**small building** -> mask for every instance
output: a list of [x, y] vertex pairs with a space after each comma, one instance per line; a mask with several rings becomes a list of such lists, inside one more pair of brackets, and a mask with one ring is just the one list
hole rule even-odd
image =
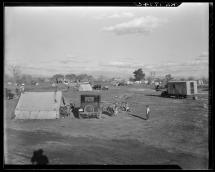
[[134, 83], [131, 81], [126, 81], [127, 86], [128, 85], [132, 85]]
[[119, 82], [117, 81], [113, 81], [110, 83], [114, 86], [118, 86]]
[[195, 81], [169, 81], [167, 84], [167, 91], [169, 95], [183, 95], [181, 96], [193, 95], [197, 94], [197, 82]]
[[135, 84], [141, 84], [143, 82], [139, 81], [135, 81]]
[[148, 84], [150, 82], [148, 80], [144, 80], [144, 84]]
[[153, 83], [156, 85], [154, 86], [157, 86], [161, 84], [158, 82]]
[[77, 85], [77, 83], [75, 82], [70, 82], [69, 85], [71, 87], [76, 87]]
[[203, 80], [198, 80], [197, 83], [198, 81], [198, 85], [204, 85], [204, 84]]

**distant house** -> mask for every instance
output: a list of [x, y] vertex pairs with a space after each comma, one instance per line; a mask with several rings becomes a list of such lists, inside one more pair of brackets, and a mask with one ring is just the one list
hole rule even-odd
[[144, 84], [148, 84], [150, 82], [148, 80], [144, 80], [143, 82]]
[[46, 82], [50, 82], [50, 79], [46, 78], [43, 80]]
[[198, 80], [197, 83], [199, 85], [204, 85], [204, 84], [203, 80]]
[[132, 85], [134, 83], [131, 81], [126, 81], [127, 86], [128, 85]]
[[141, 84], [143, 82], [141, 81], [135, 81], [136, 84]]
[[110, 83], [114, 86], [118, 86], [119, 82], [117, 81], [113, 81]]
[[88, 78], [84, 78], [79, 81], [82, 83], [89, 83], [89, 82]]
[[193, 95], [197, 94], [197, 82], [195, 81], [169, 81], [167, 84], [167, 91], [169, 95], [182, 95], [186, 96], [189, 95]]
[[64, 79], [63, 83], [67, 85], [69, 84], [70, 80], [68, 79]]
[[52, 78], [52, 82], [54, 82], [58, 84], [59, 83], [64, 83], [64, 76], [59, 76]]

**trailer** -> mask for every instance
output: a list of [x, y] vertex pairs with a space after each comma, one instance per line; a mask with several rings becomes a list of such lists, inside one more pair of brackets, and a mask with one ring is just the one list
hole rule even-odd
[[194, 96], [198, 93], [197, 88], [197, 82], [195, 81], [169, 81], [167, 84], [167, 91], [162, 92], [161, 95], [162, 96], [166, 97], [170, 97], [185, 98], [190, 96]]

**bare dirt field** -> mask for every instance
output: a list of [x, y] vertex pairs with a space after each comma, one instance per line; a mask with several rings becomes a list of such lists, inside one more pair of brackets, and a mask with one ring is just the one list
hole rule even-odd
[[[7, 164], [30, 164], [30, 159], [34, 150], [41, 148], [44, 150], [44, 154], [48, 156], [50, 164], [110, 164], [131, 165], [136, 164], [140, 165], [153, 164], [176, 164], [185, 169], [208, 169], [208, 92], [204, 91], [200, 92], [197, 100], [185, 99], [163, 98], [159, 96], [159, 92], [145, 88], [128, 86], [130, 87], [119, 87], [111, 88], [106, 91], [93, 91], [93, 93], [101, 95], [102, 104], [119, 100], [127, 100], [133, 112], [124, 112], [115, 117], [104, 116], [100, 119], [88, 119], [64, 118], [53, 120], [16, 120], [12, 119], [15, 106], [19, 99], [5, 100], [5, 129], [4, 133], [5, 139], [5, 160]], [[86, 94], [83, 92], [79, 92], [70, 90], [62, 92], [67, 102], [71, 100], [78, 106], [80, 105], [80, 94]], [[149, 120], [145, 120], [145, 105], [149, 105], [151, 109], [151, 115]]]

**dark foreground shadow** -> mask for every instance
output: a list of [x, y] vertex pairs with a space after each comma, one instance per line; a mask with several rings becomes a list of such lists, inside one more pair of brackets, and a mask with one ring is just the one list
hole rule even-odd
[[110, 116], [112, 116], [114, 115], [106, 111], [102, 111], [102, 115], [103, 114]]
[[34, 165], [45, 165], [49, 164], [49, 161], [47, 156], [45, 155], [43, 155], [43, 149], [40, 149], [35, 151], [34, 150], [33, 155], [31, 159], [31, 163]]
[[128, 114], [128, 115], [136, 117], [143, 120], [147, 120], [147, 118], [141, 117], [140, 116], [129, 113]]

